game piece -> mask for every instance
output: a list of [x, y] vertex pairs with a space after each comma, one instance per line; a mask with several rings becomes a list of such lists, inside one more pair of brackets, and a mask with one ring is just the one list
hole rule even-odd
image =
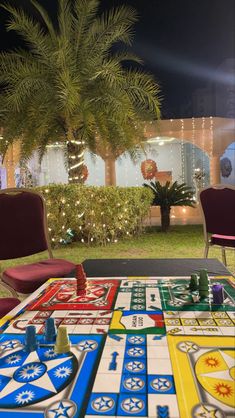
[[205, 269], [201, 269], [199, 273], [199, 296], [202, 298], [204, 298], [208, 296], [209, 294], [209, 288], [208, 277], [207, 270]]
[[86, 275], [83, 268], [82, 264], [78, 264], [77, 266], [76, 264], [76, 271], [77, 289], [77, 294], [78, 296], [86, 294], [86, 288], [87, 284]]
[[45, 341], [48, 342], [54, 342], [56, 339], [56, 330], [54, 318], [47, 318], [45, 324]]
[[194, 291], [198, 289], [198, 278], [197, 274], [191, 274], [191, 277], [189, 287], [191, 291]]
[[55, 347], [54, 346], [54, 351], [59, 354], [66, 353], [70, 351], [70, 342], [68, 337], [67, 328], [64, 326], [60, 326], [58, 329]]
[[36, 337], [36, 328], [34, 325], [30, 325], [26, 327], [25, 344], [25, 350], [29, 353], [35, 351], [38, 347], [38, 343]]
[[213, 303], [216, 304], [222, 304], [224, 300], [224, 292], [223, 285], [218, 284], [214, 284], [212, 287]]

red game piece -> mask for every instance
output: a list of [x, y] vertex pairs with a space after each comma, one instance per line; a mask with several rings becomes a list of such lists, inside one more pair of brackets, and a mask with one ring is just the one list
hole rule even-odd
[[82, 264], [78, 264], [77, 266], [76, 264], [76, 270], [77, 288], [77, 294], [78, 296], [86, 294], [86, 286], [87, 284], [86, 275], [83, 268]]

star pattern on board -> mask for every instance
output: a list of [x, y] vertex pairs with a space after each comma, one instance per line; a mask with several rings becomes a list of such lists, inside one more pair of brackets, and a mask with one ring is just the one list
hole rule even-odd
[[123, 383], [126, 388], [132, 391], [136, 391], [141, 390], [144, 386], [144, 380], [138, 377], [131, 377], [126, 379], [125, 379], [124, 383]]
[[144, 338], [140, 336], [132, 336], [128, 338], [128, 342], [130, 342], [132, 344], [140, 344], [144, 342]]
[[194, 417], [197, 418], [223, 418], [224, 415], [221, 414], [219, 410], [215, 406], [209, 405], [203, 405], [203, 404], [199, 406], [199, 408], [194, 413]]
[[104, 412], [108, 411], [112, 409], [114, 405], [114, 400], [111, 398], [106, 396], [102, 396], [100, 397], [99, 397], [92, 402], [92, 406], [95, 410], [100, 412]]
[[83, 341], [77, 345], [78, 350], [81, 351], [92, 351], [96, 349], [97, 347], [97, 343], [95, 341], [91, 340], [85, 340]]
[[138, 347], [134, 347], [130, 349], [129, 349], [127, 353], [132, 356], [137, 357], [143, 356], [145, 353], [145, 352], [142, 348]]
[[181, 343], [179, 343], [178, 347], [180, 351], [190, 353], [198, 351], [198, 346], [194, 343], [190, 341], [185, 341]]
[[126, 412], [133, 413], [138, 413], [142, 410], [144, 406], [144, 402], [140, 399], [132, 397], [124, 400], [121, 405], [123, 410]]
[[54, 409], [49, 409], [49, 413], [50, 412], [54, 413], [54, 418], [69, 418], [71, 415], [67, 412], [73, 407], [71, 406], [65, 406], [62, 401], [60, 402], [59, 403], [58, 408]]
[[0, 349], [1, 349], [5, 351], [7, 349], [14, 349], [20, 346], [22, 347], [22, 345], [19, 340], [8, 340], [6, 341], [2, 343], [1, 342]]
[[[59, 371], [61, 365], [72, 358], [71, 356], [65, 356], [43, 362], [42, 363], [36, 350], [27, 355], [21, 366], [3, 367], [0, 368], [0, 376], [3, 377], [6, 384], [1, 388], [0, 395], [0, 404], [3, 399], [16, 391], [15, 402], [19, 404], [29, 404], [34, 399], [35, 395], [32, 387], [31, 391], [24, 389], [29, 382], [31, 386], [35, 387], [35, 393], [38, 388], [43, 389], [48, 392], [51, 392], [52, 395], [57, 393], [57, 390], [52, 380], [49, 375], [50, 370], [55, 369], [55, 373]], [[17, 355], [16, 351], [15, 355]]]
[[163, 378], [156, 378], [151, 382], [151, 386], [156, 390], [164, 392], [170, 389], [172, 385], [169, 379]]
[[143, 363], [139, 361], [131, 361], [126, 364], [126, 369], [132, 372], [141, 371], [145, 368], [144, 363]]

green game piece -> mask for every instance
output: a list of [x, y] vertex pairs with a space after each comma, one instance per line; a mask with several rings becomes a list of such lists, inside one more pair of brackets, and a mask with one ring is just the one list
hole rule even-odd
[[191, 277], [189, 286], [190, 290], [194, 291], [198, 289], [198, 278], [197, 274], [191, 274]]
[[199, 273], [199, 296], [202, 298], [206, 298], [209, 294], [209, 287], [208, 274], [206, 269], [201, 269]]
[[65, 326], [61, 326], [58, 328], [56, 342], [55, 347], [54, 349], [55, 353], [59, 354], [66, 353], [70, 351], [70, 342], [68, 336], [67, 329]]
[[201, 286], [208, 285], [208, 274], [206, 269], [202, 269], [201, 271], [200, 269], [199, 276], [199, 287]]

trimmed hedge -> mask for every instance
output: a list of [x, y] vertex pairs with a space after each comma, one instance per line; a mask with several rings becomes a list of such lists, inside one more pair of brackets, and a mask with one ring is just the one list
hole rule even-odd
[[120, 238], [129, 235], [133, 236], [139, 234], [142, 230], [142, 221], [150, 208], [153, 197], [151, 190], [141, 187], [98, 187], [78, 185], [52, 185], [34, 188], [38, 191], [43, 194], [46, 201], [48, 216], [48, 224], [53, 245], [56, 246], [73, 241], [80, 241], [89, 244], [94, 243], [104, 245], [108, 242], [115, 242]]

